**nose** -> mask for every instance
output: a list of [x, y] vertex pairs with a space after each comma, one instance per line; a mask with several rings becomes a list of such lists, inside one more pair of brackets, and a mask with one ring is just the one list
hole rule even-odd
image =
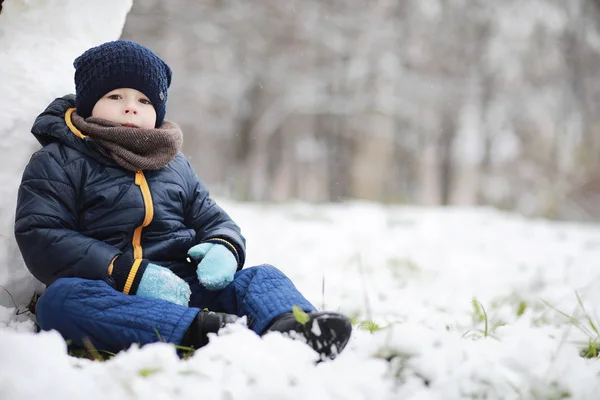
[[128, 101], [125, 107], [124, 112], [126, 114], [132, 114], [137, 115], [138, 113], [137, 106], [136, 108], [135, 101]]

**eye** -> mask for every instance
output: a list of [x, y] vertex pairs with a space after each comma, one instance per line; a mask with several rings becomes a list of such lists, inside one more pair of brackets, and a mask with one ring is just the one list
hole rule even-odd
[[107, 98], [113, 100], [120, 100], [122, 97], [118, 94], [110, 94], [112, 95], [108, 95]]
[[140, 102], [141, 103], [147, 105], [151, 105], [152, 103], [151, 104], [150, 100], [143, 98], [139, 100]]

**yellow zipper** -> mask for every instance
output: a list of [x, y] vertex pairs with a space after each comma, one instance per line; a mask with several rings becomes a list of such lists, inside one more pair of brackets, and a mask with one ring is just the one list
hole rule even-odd
[[135, 177], [135, 184], [139, 186], [141, 191], [145, 206], [145, 217], [142, 225], [136, 228], [134, 232], [132, 244], [133, 243], [134, 259], [143, 259], [143, 250], [141, 244], [142, 230], [151, 223], [154, 214], [152, 197], [149, 186], [142, 171], [137, 171]]

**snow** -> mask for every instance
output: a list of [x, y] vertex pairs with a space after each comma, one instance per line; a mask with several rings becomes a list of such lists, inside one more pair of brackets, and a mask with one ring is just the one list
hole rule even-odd
[[311, 331], [314, 335], [318, 337], [321, 336], [321, 332], [322, 333], [319, 325], [317, 321], [313, 321], [312, 328], [311, 326]]
[[[315, 364], [318, 356], [306, 345], [273, 332], [262, 338], [238, 325], [227, 329], [187, 360], [178, 359], [172, 346], [161, 343], [130, 349], [103, 363], [68, 357], [64, 342], [56, 332], [33, 335], [31, 321], [17, 321], [12, 311], [0, 308], [0, 397], [10, 399], [42, 393], [49, 399], [76, 397], [117, 399], [191, 397], [200, 393], [208, 398], [249, 399], [383, 399], [560, 398], [568, 394], [575, 399], [595, 399], [600, 386], [598, 360], [582, 358], [579, 354], [590, 339], [557, 309], [584, 322], [587, 314], [598, 325], [600, 295], [597, 265], [600, 258], [600, 227], [526, 219], [490, 209], [388, 207], [367, 203], [313, 206], [304, 204], [271, 205], [243, 204], [223, 200], [219, 202], [241, 226], [248, 240], [248, 265], [271, 263], [282, 269], [317, 307], [344, 312], [355, 319], [355, 329], [349, 345], [336, 360]], [[368, 319], [382, 328], [371, 333], [357, 324]], [[474, 311], [473, 298], [484, 307], [488, 320], [487, 333], [482, 311]], [[585, 314], [577, 300], [578, 294], [585, 309]], [[40, 371], [33, 380], [31, 370]]]
[[[549, 398], [595, 399], [600, 389], [600, 365], [597, 359], [582, 358], [579, 354], [596, 335], [588, 318], [598, 327], [600, 300], [598, 261], [600, 257], [600, 226], [529, 220], [490, 209], [390, 207], [366, 203], [330, 205], [255, 205], [223, 201], [219, 202], [241, 226], [248, 240], [247, 266], [270, 262], [283, 270], [318, 308], [344, 312], [355, 320], [355, 330], [347, 349], [334, 361], [315, 364], [318, 357], [307, 345], [273, 332], [261, 338], [240, 326], [228, 327], [186, 361], [178, 358], [172, 345], [161, 343], [131, 348], [102, 363], [67, 356], [65, 341], [55, 332], [34, 333], [34, 324], [22, 307], [40, 285], [25, 271], [11, 232], [16, 191], [24, 164], [37, 145], [29, 132], [32, 120], [56, 95], [72, 91], [72, 60], [86, 48], [118, 37], [132, 1], [14, 0], [5, 2], [0, 17], [0, 58], [11, 62], [0, 62], [0, 132], [2, 136], [0, 168], [0, 399], [42, 398], [47, 399], [170, 399], [174, 398], [275, 399], [486, 399]], [[437, 15], [437, 1], [427, 2], [432, 19]], [[560, 26], [560, 19], [548, 24]]]

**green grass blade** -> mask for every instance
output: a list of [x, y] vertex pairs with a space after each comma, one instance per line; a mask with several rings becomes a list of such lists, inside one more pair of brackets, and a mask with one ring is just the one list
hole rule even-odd
[[541, 300], [545, 305], [567, 318], [569, 322], [570, 323], [581, 331], [587, 336], [592, 339], [593, 335], [584, 325], [583, 325], [575, 318], [572, 316], [562, 311], [555, 307], [545, 300], [541, 298]]
[[310, 318], [308, 314], [298, 306], [297, 305], [293, 305], [292, 310], [294, 316], [297, 322], [303, 325], [307, 324], [310, 320]]
[[518, 306], [517, 315], [519, 317], [523, 315], [527, 307], [526, 303], [524, 301], [520, 301]]
[[596, 325], [589, 314], [585, 308], [581, 299], [577, 291], [575, 291], [578, 303], [582, 310], [585, 316], [588, 321], [588, 323], [596, 335], [596, 337], [600, 337], [600, 334]]
[[488, 316], [486, 311], [482, 303], [475, 299], [473, 299], [473, 305], [476, 312], [481, 314], [484, 324], [484, 329], [483, 331], [484, 337], [487, 337], [489, 332], [488, 329]]

